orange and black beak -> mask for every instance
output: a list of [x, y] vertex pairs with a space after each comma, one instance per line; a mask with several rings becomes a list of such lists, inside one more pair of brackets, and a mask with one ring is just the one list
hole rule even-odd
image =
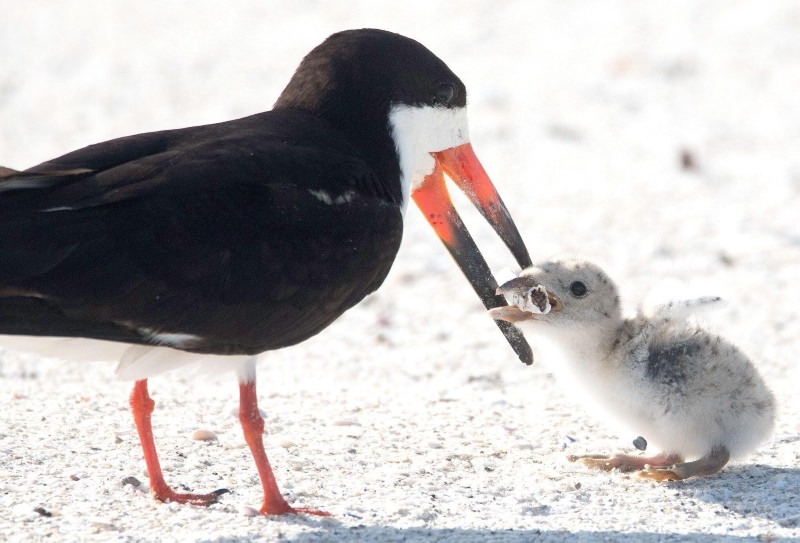
[[[525, 269], [533, 264], [518, 231], [505, 206], [475, 154], [469, 142], [446, 150], [432, 153], [436, 163], [434, 169], [413, 192], [412, 197], [469, 281], [487, 309], [507, 305], [505, 299], [496, 293], [498, 286], [489, 268], [463, 222], [453, 206], [445, 184], [444, 173], [464, 192], [502, 239], [520, 266]], [[526, 364], [534, 362], [530, 347], [519, 330], [508, 322], [495, 321], [521, 360]]]

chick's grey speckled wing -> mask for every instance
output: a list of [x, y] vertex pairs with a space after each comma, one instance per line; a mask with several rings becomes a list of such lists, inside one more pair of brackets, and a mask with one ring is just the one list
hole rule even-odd
[[704, 358], [704, 351], [710, 356], [712, 348], [709, 343], [709, 338], [696, 331], [691, 335], [684, 338], [677, 338], [672, 334], [662, 334], [654, 338], [648, 346], [647, 355], [644, 361], [644, 375], [647, 380], [661, 387], [668, 388], [671, 392], [680, 391], [699, 369]]

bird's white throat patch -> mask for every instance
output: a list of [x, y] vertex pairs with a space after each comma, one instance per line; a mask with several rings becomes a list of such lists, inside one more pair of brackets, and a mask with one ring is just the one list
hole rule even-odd
[[423, 181], [424, 177], [434, 171], [435, 161], [431, 153], [451, 148], [469, 142], [469, 134], [466, 107], [454, 108], [441, 108], [426, 106], [411, 106], [400, 104], [391, 106], [389, 117], [389, 126], [399, 158], [403, 199], [403, 212], [405, 212], [412, 190]]

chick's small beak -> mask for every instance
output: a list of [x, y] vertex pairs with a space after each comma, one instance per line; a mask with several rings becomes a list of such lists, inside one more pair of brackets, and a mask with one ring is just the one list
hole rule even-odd
[[515, 306], [503, 306], [490, 309], [488, 312], [491, 317], [497, 321], [502, 321], [512, 323], [527, 320], [531, 320], [535, 318], [534, 314], [522, 310]]
[[[497, 284], [488, 266], [453, 205], [446, 187], [444, 177], [445, 172], [466, 195], [496, 231], [522, 267], [530, 266], [531, 262], [526, 248], [516, 227], [500, 197], [473, 151], [471, 144], [467, 143], [446, 150], [431, 153], [435, 160], [435, 168], [412, 193], [412, 197], [477, 293], [487, 309], [506, 305], [504, 298], [496, 294]], [[519, 330], [504, 320], [496, 322], [517, 354], [524, 363], [531, 364], [533, 360], [532, 351]]]

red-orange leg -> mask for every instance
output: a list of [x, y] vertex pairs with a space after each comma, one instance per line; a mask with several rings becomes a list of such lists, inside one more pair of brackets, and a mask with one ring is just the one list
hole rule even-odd
[[147, 380], [141, 380], [136, 382], [130, 398], [130, 402], [136, 427], [139, 435], [149, 478], [151, 494], [159, 501], [166, 502], [188, 503], [195, 505], [208, 505], [217, 501], [220, 495], [226, 493], [226, 489], [207, 494], [176, 493], [164, 481], [154, 442], [151, 424], [151, 416], [155, 404], [148, 394]]
[[253, 456], [261, 480], [264, 493], [264, 501], [260, 510], [262, 514], [279, 515], [294, 513], [303, 513], [321, 516], [330, 516], [328, 512], [306, 508], [292, 508], [281, 495], [266, 454], [263, 443], [264, 421], [259, 412], [255, 383], [254, 379], [240, 380], [240, 408], [239, 415], [245, 438]]

